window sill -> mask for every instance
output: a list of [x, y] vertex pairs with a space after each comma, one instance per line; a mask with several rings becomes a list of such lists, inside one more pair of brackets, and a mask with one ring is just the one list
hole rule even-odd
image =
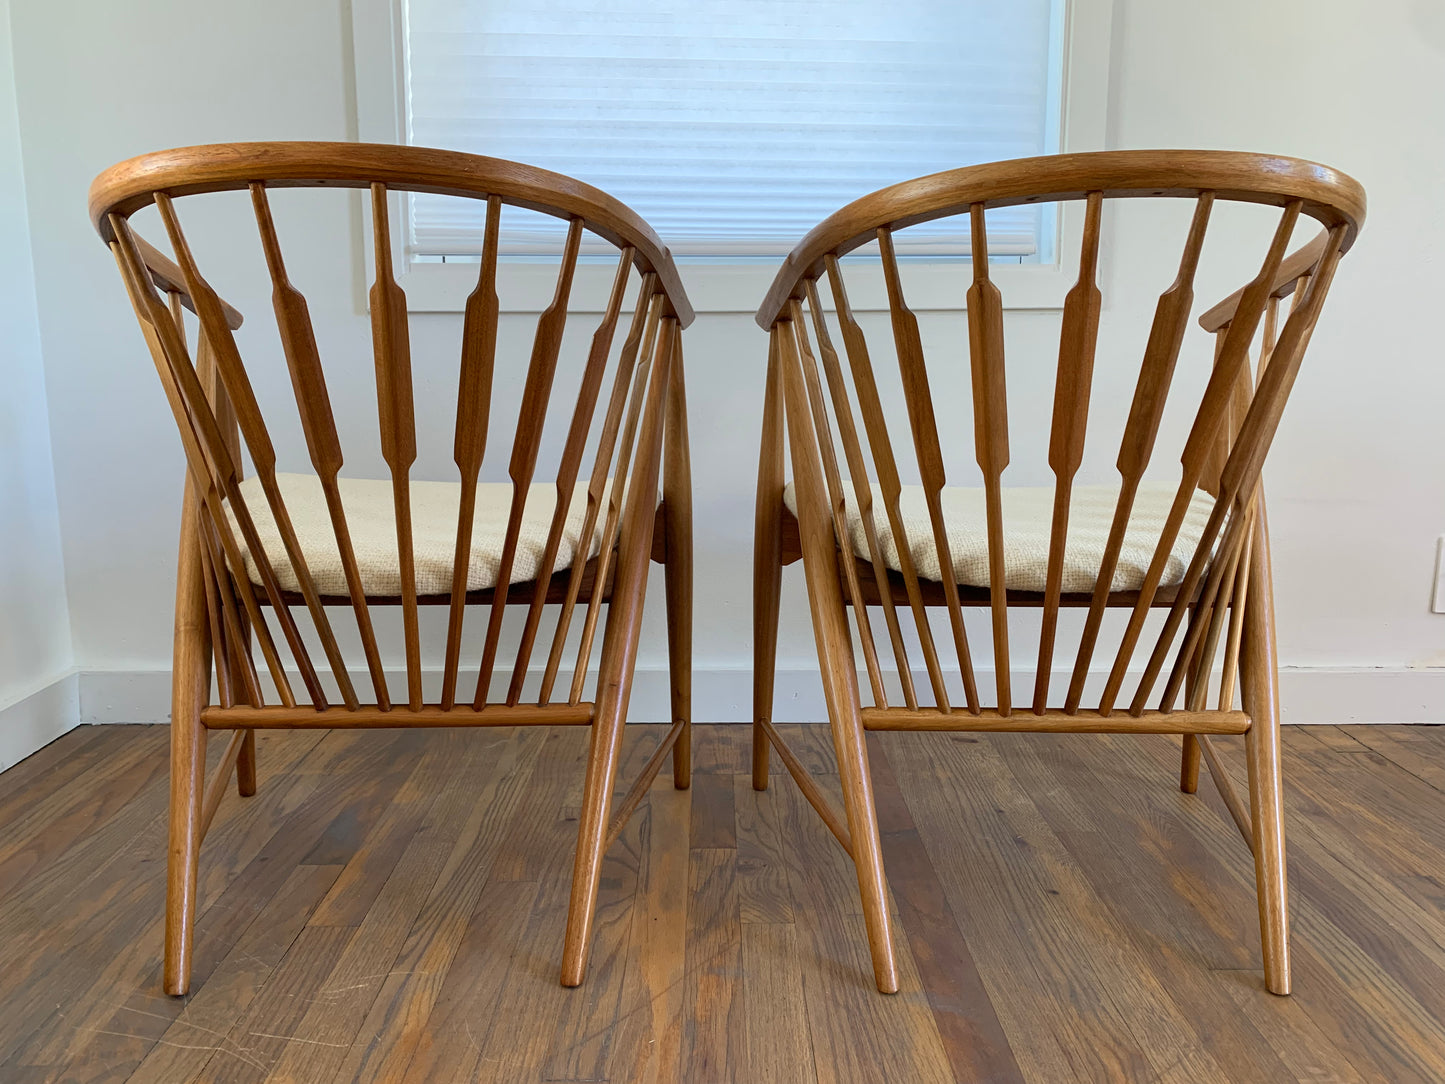
[[[753, 314], [763, 299], [780, 263], [689, 265], [682, 260], [680, 269], [694, 309], [700, 313]], [[406, 293], [409, 312], [461, 312], [476, 283], [477, 265], [464, 263], [444, 264], [411, 264], [397, 279]], [[996, 263], [989, 274], [998, 287], [1006, 310], [1060, 310], [1071, 281], [1058, 264]], [[921, 260], [904, 262], [902, 269], [908, 305], [916, 312], [961, 309], [973, 274], [968, 260]], [[517, 264], [498, 277], [499, 302], [502, 312], [539, 313], [551, 302], [556, 284], [556, 268], [545, 264]], [[609, 262], [582, 264], [577, 268], [569, 311], [583, 313], [603, 312], [616, 268]], [[860, 260], [848, 276], [849, 301], [856, 312], [888, 311], [888, 303], [877, 261]], [[830, 291], [823, 290], [825, 306], [831, 308]]]

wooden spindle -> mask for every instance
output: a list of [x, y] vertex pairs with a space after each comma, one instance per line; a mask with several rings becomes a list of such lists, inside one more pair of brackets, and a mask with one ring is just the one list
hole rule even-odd
[[[1224, 417], [1241, 366], [1245, 364], [1277, 272], [1303, 204], [1296, 200], [1286, 206], [1259, 273], [1245, 289], [1221, 346], [1218, 360], [1213, 370], [1181, 457], [1182, 477], [1145, 577], [1101, 698], [1100, 712], [1110, 715], [1175, 542], [1191, 504], [1195, 490]], [[1176, 598], [1184, 598], [1182, 587]]]
[[[507, 698], [508, 705], [515, 705], [520, 699], [533, 646], [565, 526], [569, 516], [580, 463], [595, 411], [596, 404], [630, 275], [635, 250], [628, 246], [620, 254], [608, 303], [598, 327], [594, 333], [580, 384], [578, 396], [560, 460], [556, 484], [556, 503], [542, 557], [538, 565], [533, 596], [522, 632]], [[591, 535], [581, 535], [577, 540], [574, 564], [587, 562]]]
[[499, 301], [496, 289], [501, 207], [501, 198], [494, 196], [488, 198], [481, 262], [477, 284], [466, 300], [464, 311], [457, 414], [454, 438], [454, 459], [460, 474], [459, 508], [441, 698], [443, 709], [454, 708], [460, 660], [461, 641], [471, 557], [477, 487], [488, 434], [499, 315]]
[[[865, 337], [851, 309], [837, 258], [830, 254], [825, 259], [846, 354], [848, 358], [866, 434], [874, 459], [875, 470], [899, 565], [936, 702], [942, 711], [947, 709], [948, 699], [946, 688], [900, 508], [902, 486]], [[905, 699], [909, 698], [909, 684], [905, 678]], [[910, 706], [916, 709], [916, 699], [910, 699]], [[907, 669], [901, 669], [900, 676], [908, 675]]]
[[[890, 231], [881, 227], [877, 233], [902, 384], [924, 493], [940, 568], [940, 577], [969, 711], [975, 713], [980, 710], [973, 667], [966, 634], [941, 497], [946, 478], [917, 318], [906, 304]], [[950, 710], [946, 700], [939, 700], [939, 711]]]
[[1000, 291], [990, 279], [984, 204], [970, 205], [973, 280], [966, 297], [974, 413], [976, 456], [984, 480], [990, 577], [990, 603], [999, 714], [1007, 716], [1011, 713], [1011, 692], [1004, 529], [1001, 496], [1001, 476], [1009, 461], [1002, 303]]
[[531, 487], [560, 347], [581, 239], [582, 219], [571, 218], [553, 299], [539, 318], [519, 413], [509, 470], [513, 491], [503, 547], [501, 552], [476, 691], [473, 703], [478, 710], [486, 704], [498, 647], [508, 591], [525, 505]]
[[848, 526], [846, 501], [816, 363], [807, 331], [802, 305], [796, 298], [790, 302], [791, 323], [803, 374], [805, 388], [816, 434], [833, 525], [841, 552], [840, 557], [847, 594], [845, 601], [853, 610], [876, 705], [886, 706], [886, 696], [871, 629], [853, 555], [851, 536]]
[[1077, 655], [1065, 709], [1070, 714], [1078, 710], [1121, 551], [1137, 491], [1152, 454], [1194, 298], [1193, 285], [1214, 201], [1213, 192], [1203, 192], [1197, 200], [1175, 280], [1158, 300], [1116, 465], [1121, 477], [1120, 492]]
[[[1227, 509], [1246, 505], [1253, 494], [1262, 466], [1339, 258], [1344, 229], [1337, 226], [1322, 256], [1306, 298], [1296, 307], [1285, 324], [1256, 391], [1220, 479], [1220, 489], [1209, 522], [1198, 543], [1179, 593], [1166, 619], [1130, 711], [1141, 715], [1149, 692], [1161, 668], [1183, 617], [1183, 600], [1193, 592], [1205, 570]], [[1235, 515], [1230, 529], [1241, 528], [1245, 516]], [[1231, 545], [1243, 542], [1229, 539]]]
[[250, 186], [253, 208], [273, 290], [273, 308], [310, 457], [324, 495], [377, 702], [384, 710], [390, 706], [384, 671], [339, 488], [338, 478], [343, 456], [307, 302], [300, 291], [289, 280], [264, 184], [256, 183]]
[[[870, 482], [837, 352], [833, 345], [814, 279], [805, 279], [805, 292], [819, 344], [819, 353], [831, 396], [848, 467], [853, 483], [853, 490], [880, 601], [883, 610], [906, 703], [910, 710], [917, 710], [917, 701], [888, 576], [888, 569], [877, 533]], [[845, 562], [850, 568], [852, 563], [850, 550]], [[877, 706], [885, 706], [887, 702], [879, 698]]]
[[[237, 422], [302, 594], [347, 706], [354, 709], [358, 702], [327, 617], [316, 590], [277, 481], [275, 451], [218, 295], [201, 276], [169, 196], [157, 194], [156, 203], [197, 313], [202, 340], [214, 353], [215, 365], [234, 409]], [[316, 706], [323, 710], [327, 705], [308, 653], [288, 609], [282, 604], [276, 613]], [[258, 567], [271, 562], [246, 525], [251, 517], [242, 497], [227, 495]], [[235, 479], [239, 477], [233, 467], [228, 473]], [[271, 600], [277, 607], [280, 593]]]
[[369, 295], [382, 456], [392, 474], [393, 506], [398, 544], [409, 706], [413, 712], [423, 707], [418, 609], [409, 481], [409, 473], [417, 455], [408, 322], [405, 294], [394, 278], [387, 188], [381, 184], [371, 184], [375, 279]]
[[[263, 586], [292, 647], [315, 698], [320, 689], [295, 629], [285, 605], [273, 571], [239, 491], [234, 460], [169, 313], [157, 297], [127, 222], [114, 213], [108, 218], [116, 239], [114, 252], [179, 429], [193, 476], [209, 481], [205, 491], [206, 508], [224, 547], [235, 581], [240, 588], [279, 695], [287, 707], [294, 706], [294, 697], [269, 629], [260, 614], [241, 551], [230, 528], [225, 506], [229, 504], [263, 581]], [[209, 349], [209, 339], [202, 335], [198, 344], [201, 351]]]
[[659, 294], [646, 322], [641, 348], [640, 363], [632, 382], [633, 388], [619, 444], [616, 470], [606, 494], [608, 509], [601, 537], [593, 588], [585, 616], [575, 662], [568, 703], [579, 704], [587, 675], [605, 588], [612, 571], [613, 552], [622, 528], [623, 498], [627, 490], [631, 458], [635, 450], [634, 439], [642, 412], [650, 374], [658, 354], [664, 347], [662, 331], [667, 305], [666, 298]]
[[1087, 195], [1078, 280], [1065, 297], [1063, 312], [1048, 462], [1056, 477], [1033, 710], [1040, 715], [1046, 711], [1060, 600], [1073, 482], [1083, 457], [1102, 296], [1096, 282], [1103, 194], [1097, 190]]
[[[656, 292], [657, 279], [654, 273], [648, 271], [642, 277], [632, 323], [622, 347], [606, 414], [599, 438], [586, 498], [587, 504], [579, 545], [590, 551], [590, 541], [596, 531], [619, 432], [645, 328], [651, 319], [653, 327], [661, 311], [662, 296]], [[539, 705], [549, 703], [588, 560], [584, 551], [574, 562], [569, 575], [566, 595], [560, 611], [540, 688]], [[593, 597], [600, 596], [603, 579], [594, 580]], [[603, 553], [599, 552], [598, 567], [602, 567]]]

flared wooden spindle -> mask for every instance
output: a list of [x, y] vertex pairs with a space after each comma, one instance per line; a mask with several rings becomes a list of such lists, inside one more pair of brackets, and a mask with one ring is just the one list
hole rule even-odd
[[486, 705], [497, 652], [524, 511], [538, 457], [543, 426], [556, 369], [580, 244], [583, 225], [581, 218], [571, 218], [552, 302], [539, 318], [521, 402], [509, 470], [513, 488], [509, 516], [501, 552], [473, 706], [479, 710]]
[[[534, 591], [522, 632], [506, 701], [513, 706], [520, 700], [532, 651], [565, 526], [568, 520], [581, 460], [596, 409], [596, 405], [636, 252], [628, 246], [620, 254], [608, 303], [598, 327], [594, 333], [582, 376], [578, 396], [558, 467], [555, 507], [543, 553], [537, 568]], [[577, 540], [573, 563], [586, 565], [591, 535], [584, 534]]]
[[394, 277], [389, 216], [389, 199], [386, 185], [375, 183], [370, 186], [374, 257], [374, 280], [369, 297], [382, 455], [392, 475], [393, 509], [398, 546], [409, 709], [419, 711], [423, 704], [418, 607], [409, 477], [417, 452], [406, 296]]
[[1197, 200], [1175, 280], [1158, 299], [1116, 465], [1121, 477], [1120, 491], [1075, 662], [1064, 710], [1072, 714], [1079, 708], [1118, 561], [1140, 482], [1151, 458], [1194, 299], [1193, 285], [1214, 201], [1213, 192], [1203, 192]]
[[[665, 346], [663, 326], [667, 321], [666, 299], [659, 295], [651, 309], [645, 325], [639, 364], [632, 382], [633, 388], [619, 443], [616, 470], [606, 492], [607, 514], [599, 543], [600, 547], [592, 590], [585, 615], [575, 660], [568, 703], [579, 704], [587, 676], [604, 593], [613, 567], [613, 552], [623, 527], [624, 497], [627, 491], [631, 460], [636, 448], [634, 442], [650, 382], [649, 376]], [[598, 480], [594, 470], [594, 484]]]
[[481, 261], [477, 284], [466, 300], [464, 310], [457, 411], [454, 439], [454, 459], [460, 475], [459, 507], [441, 697], [441, 704], [446, 711], [454, 708], [459, 674], [461, 642], [471, 558], [478, 481], [487, 441], [495, 364], [499, 309], [497, 290], [497, 267], [502, 203], [498, 196], [488, 197]]
[[841, 552], [840, 557], [847, 594], [845, 601], [853, 610], [875, 703], [886, 706], [886, 696], [871, 629], [854, 559], [847, 515], [847, 506], [817, 366], [806, 329], [805, 317], [801, 303], [794, 298], [788, 306], [792, 316], [791, 323], [819, 448], [830, 511]]
[[[1124, 633], [1100, 702], [1100, 711], [1106, 715], [1111, 713], [1160, 582], [1224, 418], [1241, 367], [1247, 363], [1249, 348], [1256, 332], [1291, 235], [1302, 208], [1300, 200], [1287, 204], [1258, 274], [1245, 289], [1225, 337], [1181, 456], [1182, 477]], [[1176, 598], [1184, 598], [1185, 590], [1182, 585]]]
[[338, 476], [344, 460], [307, 302], [289, 279], [264, 184], [250, 185], [253, 207], [273, 289], [273, 306], [308, 452], [323, 492], [377, 703], [384, 708], [390, 707], [385, 675], [339, 487]]
[[[587, 492], [584, 519], [579, 538], [580, 552], [574, 560], [569, 574], [566, 594], [560, 610], [541, 684], [538, 703], [543, 706], [549, 702], [565, 648], [566, 640], [588, 562], [586, 554], [598, 527], [620, 429], [639, 352], [650, 319], [654, 328], [661, 310], [662, 297], [656, 292], [657, 279], [654, 273], [648, 271], [642, 277], [632, 322], [621, 349], [613, 385], [598, 442]], [[595, 568], [601, 569], [608, 547], [605, 540]], [[591, 591], [594, 597], [600, 593], [603, 580], [600, 574]]]
[[1262, 466], [1339, 258], [1344, 231], [1341, 227], [1334, 229], [1306, 297], [1291, 314], [1271, 355], [1271, 361], [1261, 378], [1220, 479], [1219, 492], [1206, 529], [1198, 543], [1175, 602], [1170, 609], [1131, 706], [1131, 714], [1142, 714], [1151, 688], [1165, 662], [1174, 637], [1182, 621], [1187, 598], [1192, 597], [1208, 565], [1218, 534], [1230, 508], [1236, 509], [1228, 545], [1242, 545], [1244, 518], [1240, 513], [1252, 497]]
[[[156, 203], [196, 310], [202, 336], [214, 352], [215, 364], [236, 415], [237, 422], [302, 595], [347, 707], [356, 708], [357, 700], [331, 626], [311, 576], [276, 478], [276, 454], [218, 295], [200, 274], [169, 196], [157, 194]], [[277, 615], [302, 672], [318, 709], [327, 705], [306, 649], [287, 607], [283, 605]], [[265, 554], [247, 538], [255, 560], [259, 564]], [[244, 500], [232, 499], [231, 504], [239, 519]]]
[[998, 712], [1006, 717], [1011, 711], [1011, 691], [1004, 530], [1000, 480], [1009, 460], [1002, 301], [998, 287], [990, 280], [984, 204], [976, 203], [970, 206], [972, 282], [966, 296], [975, 432], [976, 456], [984, 481], [990, 578], [990, 602]]
[[[963, 617], [947, 528], [942, 509], [942, 490], [947, 481], [917, 319], [906, 304], [890, 231], [881, 227], [877, 232], [901, 380], [940, 571], [941, 584], [952, 631], [968, 709], [977, 714], [979, 707], [975, 678]], [[938, 701], [939, 711], [950, 711], [946, 700]]]
[[[814, 279], [805, 280], [805, 294], [819, 344], [819, 354], [831, 397], [847, 464], [853, 483], [853, 493], [891, 643], [906, 704], [910, 710], [917, 710], [916, 696], [888, 574], [888, 568], [877, 533], [870, 480], [836, 349], [833, 345]], [[849, 556], [844, 560], [852, 567], [851, 541], [839, 539]], [[886, 700], [879, 698], [876, 705], [886, 707]]]
[[1078, 279], [1064, 301], [1048, 461], [1055, 475], [1051, 529], [1033, 707], [1034, 712], [1041, 715], [1046, 711], [1060, 602], [1073, 482], [1083, 458], [1102, 295], [1096, 282], [1103, 194], [1095, 190], [1087, 195]]
[[[899, 565], [936, 703], [941, 710], [947, 710], [948, 698], [944, 679], [900, 507], [902, 484], [894, 455], [865, 337], [851, 309], [837, 258], [830, 254], [825, 259], [842, 336], [869, 445], [872, 452], [881, 495]], [[916, 708], [916, 698], [909, 705]]]
[[[267, 625], [260, 613], [241, 550], [232, 532], [227, 507], [231, 510], [255, 563], [266, 593], [316, 703], [325, 703], [320, 687], [290, 615], [275, 576], [240, 492], [236, 463], [195, 372], [175, 324], [156, 294], [127, 222], [116, 215], [109, 216], [116, 239], [115, 252], [163, 386], [175, 416], [191, 470], [197, 479], [206, 479], [206, 510], [224, 545], [232, 574], [241, 590], [281, 700], [288, 707], [295, 706], [294, 695]], [[203, 335], [197, 349], [209, 349], [210, 339]]]
[[[214, 353], [216, 368], [229, 396], [236, 419], [304, 599], [347, 706], [355, 708], [357, 700], [328, 619], [315, 588], [276, 479], [276, 455], [218, 295], [202, 277], [182, 231], [170, 198], [158, 193], [156, 203], [168, 233], [198, 317], [202, 339]], [[283, 604], [277, 614], [318, 709], [327, 705], [307, 651], [288, 609]], [[248, 535], [247, 542], [258, 565], [265, 555]], [[230, 502], [239, 521], [244, 500], [236, 498]]]

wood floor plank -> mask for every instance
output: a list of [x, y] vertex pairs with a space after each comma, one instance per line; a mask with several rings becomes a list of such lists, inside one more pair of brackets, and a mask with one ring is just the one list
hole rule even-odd
[[[893, 928], [900, 983], [900, 992], [886, 997], [876, 991], [859, 899], [857, 877], [852, 863], [789, 778], [779, 778], [772, 785], [779, 799], [781, 833], [791, 855], [788, 873], [791, 894], [800, 915], [797, 923], [810, 1037], [818, 1081], [881, 1084], [901, 1079], [919, 1082], [952, 1081], [954, 1077], [909, 946], [908, 934], [895, 919]], [[819, 783], [836, 791], [838, 780], [824, 777]]]
[[[476, 911], [503, 836], [510, 828], [543, 741], [537, 732], [487, 735], [490, 740], [474, 740], [452, 768], [462, 765], [464, 777], [485, 776], [477, 794], [455, 786], [441, 791], [428, 830], [449, 833], [451, 825], [460, 825], [445, 863], [395, 960], [335, 1077], [337, 1081], [398, 1080], [411, 1059], [420, 1024], [428, 1019], [443, 982]], [[535, 886], [529, 887], [528, 899], [535, 895]]]
[[803, 962], [796, 929], [792, 923], [744, 922], [741, 927], [741, 962], [743, 981], [743, 1025], [746, 1036], [745, 1073], [736, 1077], [758, 1084], [790, 1084], [817, 1079], [804, 999]]
[[963, 937], [895, 777], [881, 739], [870, 740], [870, 762], [890, 885], [928, 1001], [957, 1080], [984, 1080], [1006, 1084], [1024, 1079], [978, 969]]
[[647, 804], [639, 811], [645, 843], [635, 904], [634, 931], [623, 986], [621, 1014], [605, 1072], [608, 1080], [656, 1084], [677, 1080], [684, 1030], [684, 999], [690, 982], [686, 968], [687, 921], [690, 901], [689, 887], [690, 791], [677, 791], [663, 774], [652, 786]]
[[746, 1063], [747, 1044], [742, 1003], [742, 969], [741, 936], [735, 878], [736, 851], [729, 848], [693, 849], [690, 855], [686, 957], [687, 986], [684, 992], [683, 1029], [679, 1075], [681, 1079], [711, 1082], [727, 1080], [736, 1067]]
[[[885, 746], [899, 776], [911, 780], [903, 789], [960, 924], [993, 995], [1014, 1052], [1024, 1062], [1035, 1052], [1023, 1050], [1041, 1025], [1058, 1037], [1057, 1049], [1068, 1059], [1068, 1073], [1080, 1081], [1126, 1079], [1229, 1080], [1157, 978], [1151, 973], [1024, 790], [1011, 777], [993, 741], [965, 745], [927, 735], [891, 735]], [[1029, 1068], [1029, 1075], [1059, 1076], [1063, 1066]], [[948, 824], [969, 824], [968, 834], [943, 829]], [[1017, 990], [1034, 985], [1026, 1007]]]
[[789, 859], [780, 832], [777, 790], [756, 791], [751, 787], [751, 773], [738, 773], [733, 778], [737, 851], [735, 877], [738, 895], [740, 921], [747, 923], [781, 924], [794, 922], [795, 912], [786, 872]]

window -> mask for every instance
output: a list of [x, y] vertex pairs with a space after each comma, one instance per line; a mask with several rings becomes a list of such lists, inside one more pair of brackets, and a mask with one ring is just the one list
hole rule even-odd
[[[632, 206], [653, 226], [683, 264], [699, 309], [748, 311], [762, 295], [779, 261], [816, 222], [853, 199], [896, 181], [973, 163], [1101, 145], [1109, 0], [710, 0], [527, 0], [354, 0], [361, 138], [450, 148], [527, 162], [590, 182]], [[446, 264], [475, 260], [481, 241], [484, 205], [415, 194], [401, 208], [406, 228], [397, 256], [420, 280], [406, 285], [416, 308], [458, 308], [464, 292], [433, 289], [447, 279]], [[1059, 225], [1051, 208], [1019, 207], [989, 213], [990, 254], [1042, 273], [1057, 268]], [[517, 258], [557, 251], [563, 224], [546, 216], [511, 210], [504, 219], [503, 251]], [[899, 253], [925, 261], [966, 256], [969, 238], [956, 219], [901, 233]], [[1058, 304], [1047, 274], [1030, 306]]]

